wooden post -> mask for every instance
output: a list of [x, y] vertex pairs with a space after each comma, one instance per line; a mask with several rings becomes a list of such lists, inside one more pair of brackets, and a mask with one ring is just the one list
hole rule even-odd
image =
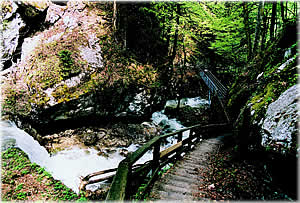
[[[178, 143], [182, 141], [183, 133], [184, 132], [179, 132], [178, 135], [177, 139], [177, 143]], [[180, 153], [181, 149], [180, 148], [179, 152], [176, 153], [176, 156], [178, 159], [181, 155], [181, 151]], [[182, 148], [182, 147], [181, 146], [181, 148]]]
[[190, 131], [191, 141], [191, 147], [193, 144], [194, 146], [196, 141], [194, 142], [192, 142], [193, 140], [196, 136], [196, 135], [195, 131], [191, 129]]
[[113, 182], [106, 198], [106, 200], [115, 200], [121, 201], [125, 200], [128, 196], [128, 190], [127, 186], [131, 183], [129, 183], [131, 174], [131, 165], [127, 162], [123, 160], [124, 161], [121, 161], [118, 167], [118, 169], [114, 178]]
[[188, 148], [191, 149], [192, 143], [192, 132], [190, 129], [189, 133], [189, 137]]
[[160, 139], [154, 144], [153, 153], [153, 164], [152, 173], [159, 167], [160, 151]]
[[195, 143], [199, 142], [199, 137], [197, 132], [195, 131], [197, 130], [193, 130], [194, 135], [193, 136], [195, 139], [196, 137]]
[[181, 141], [182, 141], [183, 133], [184, 132], [179, 132], [178, 134], [177, 143]]

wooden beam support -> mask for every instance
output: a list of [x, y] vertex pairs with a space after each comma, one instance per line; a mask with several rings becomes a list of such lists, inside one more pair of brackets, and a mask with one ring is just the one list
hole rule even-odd
[[153, 167], [152, 171], [154, 172], [159, 166], [160, 154], [160, 140], [158, 141], [154, 144], [153, 151]]
[[182, 146], [182, 142], [183, 141], [179, 142], [166, 149], [161, 152], [160, 153], [160, 159], [164, 158], [163, 157], [172, 153]]

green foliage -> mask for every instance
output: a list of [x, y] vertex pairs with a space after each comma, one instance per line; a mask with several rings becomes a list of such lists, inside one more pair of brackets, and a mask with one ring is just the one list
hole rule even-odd
[[67, 50], [61, 50], [58, 54], [62, 63], [63, 66], [66, 67], [71, 67], [73, 64], [74, 63], [72, 58], [71, 57], [71, 53], [72, 55], [71, 51]]
[[2, 23], [2, 29], [5, 30], [6, 30], [6, 29], [9, 24], [8, 20], [3, 20]]
[[[212, 19], [210, 11], [207, 8], [204, 3], [192, 2], [155, 2], [149, 7], [143, 7], [144, 12], [155, 15], [158, 19], [160, 21], [160, 25], [162, 29], [162, 34], [161, 38], [166, 42], [170, 43], [169, 49], [171, 49], [171, 44], [176, 41], [176, 32], [178, 36], [177, 45], [178, 45], [177, 52], [186, 49], [190, 51], [189, 56], [192, 56], [192, 52], [197, 53], [197, 44], [202, 43], [210, 39], [209, 35], [213, 32], [211, 31], [208, 26], [211, 19]], [[180, 14], [177, 10], [177, 5], [181, 6], [180, 7]]]
[[81, 197], [75, 201], [87, 201], [88, 200], [85, 196], [85, 192], [81, 191], [79, 196]]
[[137, 200], [146, 200], [148, 194], [145, 195], [145, 192], [146, 186], [148, 184], [144, 184], [144, 183], [140, 185], [138, 189], [138, 190], [134, 196], [134, 199]]
[[38, 173], [41, 174], [46, 170], [42, 167], [39, 167], [37, 170]]
[[169, 169], [173, 167], [173, 165], [174, 164], [170, 163], [168, 164], [161, 169], [162, 170], [158, 172], [158, 175], [161, 176], [166, 173]]
[[[215, 50], [218, 54], [228, 57], [237, 62], [245, 60], [245, 55], [244, 48], [240, 47], [240, 43], [244, 36], [243, 29], [244, 26], [242, 17], [243, 11], [240, 3], [234, 2], [236, 3], [229, 3], [219, 2], [215, 4], [212, 2], [208, 4], [212, 11], [212, 19], [210, 23], [212, 29], [215, 36], [216, 36], [215, 41], [211, 44], [211, 48]], [[239, 58], [236, 56], [239, 55]]]
[[62, 74], [63, 78], [69, 78], [71, 76], [79, 74], [81, 70], [80, 67], [78, 67], [74, 66], [74, 61], [71, 56], [72, 54], [72, 52], [68, 50], [62, 50], [58, 53], [62, 67]]
[[3, 112], [1, 112], [5, 115], [6, 114], [14, 115], [18, 114], [24, 116], [25, 116], [29, 115], [31, 108], [30, 104], [26, 102], [29, 96], [24, 87], [13, 87], [9, 85], [2, 87], [2, 91], [5, 92], [6, 96], [4, 99], [4, 102], [2, 102], [2, 108]]
[[24, 185], [25, 184], [19, 184], [16, 188], [15, 190], [17, 191], [22, 189]]
[[[13, 189], [7, 190], [1, 190], [6, 192], [2, 194], [2, 200], [28, 200], [28, 197], [32, 195], [38, 195], [32, 188], [28, 188], [32, 185], [44, 184], [38, 191], [38, 193], [42, 193], [45, 197], [47, 196], [49, 200], [59, 200], [70, 201], [80, 199], [72, 190], [68, 188], [59, 181], [53, 179], [50, 173], [43, 168], [39, 166], [35, 163], [30, 163], [28, 156], [24, 152], [17, 148], [10, 148], [3, 152], [2, 151], [2, 156], [1, 181], [6, 184], [5, 187], [9, 187]], [[30, 178], [29, 180], [34, 182], [24, 182], [28, 176], [30, 173], [30, 177], [34, 177], [35, 179]], [[83, 196], [82, 200], [86, 200]], [[40, 182], [38, 184], [34, 181]]]
[[26, 169], [24, 170], [22, 170], [21, 173], [22, 174], [24, 175], [30, 173], [30, 171]]
[[30, 166], [33, 170], [34, 169], [38, 167], [39, 166], [35, 163], [31, 163]]
[[20, 192], [18, 193], [17, 194], [17, 199], [20, 200], [25, 200], [27, 196], [27, 192]]

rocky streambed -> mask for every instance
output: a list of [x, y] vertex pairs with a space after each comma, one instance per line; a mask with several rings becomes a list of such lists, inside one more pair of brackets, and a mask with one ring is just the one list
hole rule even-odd
[[[95, 126], [75, 127], [71, 129], [64, 130], [60, 132], [48, 134], [42, 137], [43, 146], [27, 133], [17, 127], [14, 123], [7, 121], [1, 121], [2, 137], [2, 151], [9, 147], [19, 147], [28, 155], [30, 160], [37, 163], [51, 173], [55, 179], [61, 180], [64, 184], [76, 192], [79, 192], [80, 178], [94, 172], [117, 167], [120, 161], [126, 157], [130, 153], [136, 150], [140, 146], [155, 136], [168, 132], [180, 129], [185, 127], [179, 121], [174, 118], [170, 119], [164, 112], [168, 104], [163, 111], [153, 113], [151, 121], [143, 122], [139, 124], [117, 123], [99, 127]], [[202, 102], [200, 106], [204, 109], [202, 105], [205, 105], [204, 100], [190, 98], [180, 107], [191, 106], [188, 102]], [[139, 163], [142, 163], [152, 158], [152, 153], [150, 152], [143, 156]], [[88, 185], [87, 189], [93, 191], [101, 188], [100, 184]], [[174, 141], [169, 139], [169, 143], [161, 147], [166, 147]], [[195, 107], [195, 111], [198, 111], [199, 106]]]

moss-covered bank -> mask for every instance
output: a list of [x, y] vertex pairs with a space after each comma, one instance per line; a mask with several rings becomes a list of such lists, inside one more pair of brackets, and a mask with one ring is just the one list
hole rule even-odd
[[2, 158], [1, 163], [1, 180], [2, 184], [1, 189], [1, 200], [4, 201], [20, 200], [25, 201], [25, 200], [34, 201], [59, 201], [61, 200], [66, 201], [83, 200], [87, 200], [83, 194], [78, 195], [59, 181], [54, 179], [46, 170], [35, 163], [31, 163], [27, 155], [23, 151], [18, 148], [10, 148], [0, 154]]

